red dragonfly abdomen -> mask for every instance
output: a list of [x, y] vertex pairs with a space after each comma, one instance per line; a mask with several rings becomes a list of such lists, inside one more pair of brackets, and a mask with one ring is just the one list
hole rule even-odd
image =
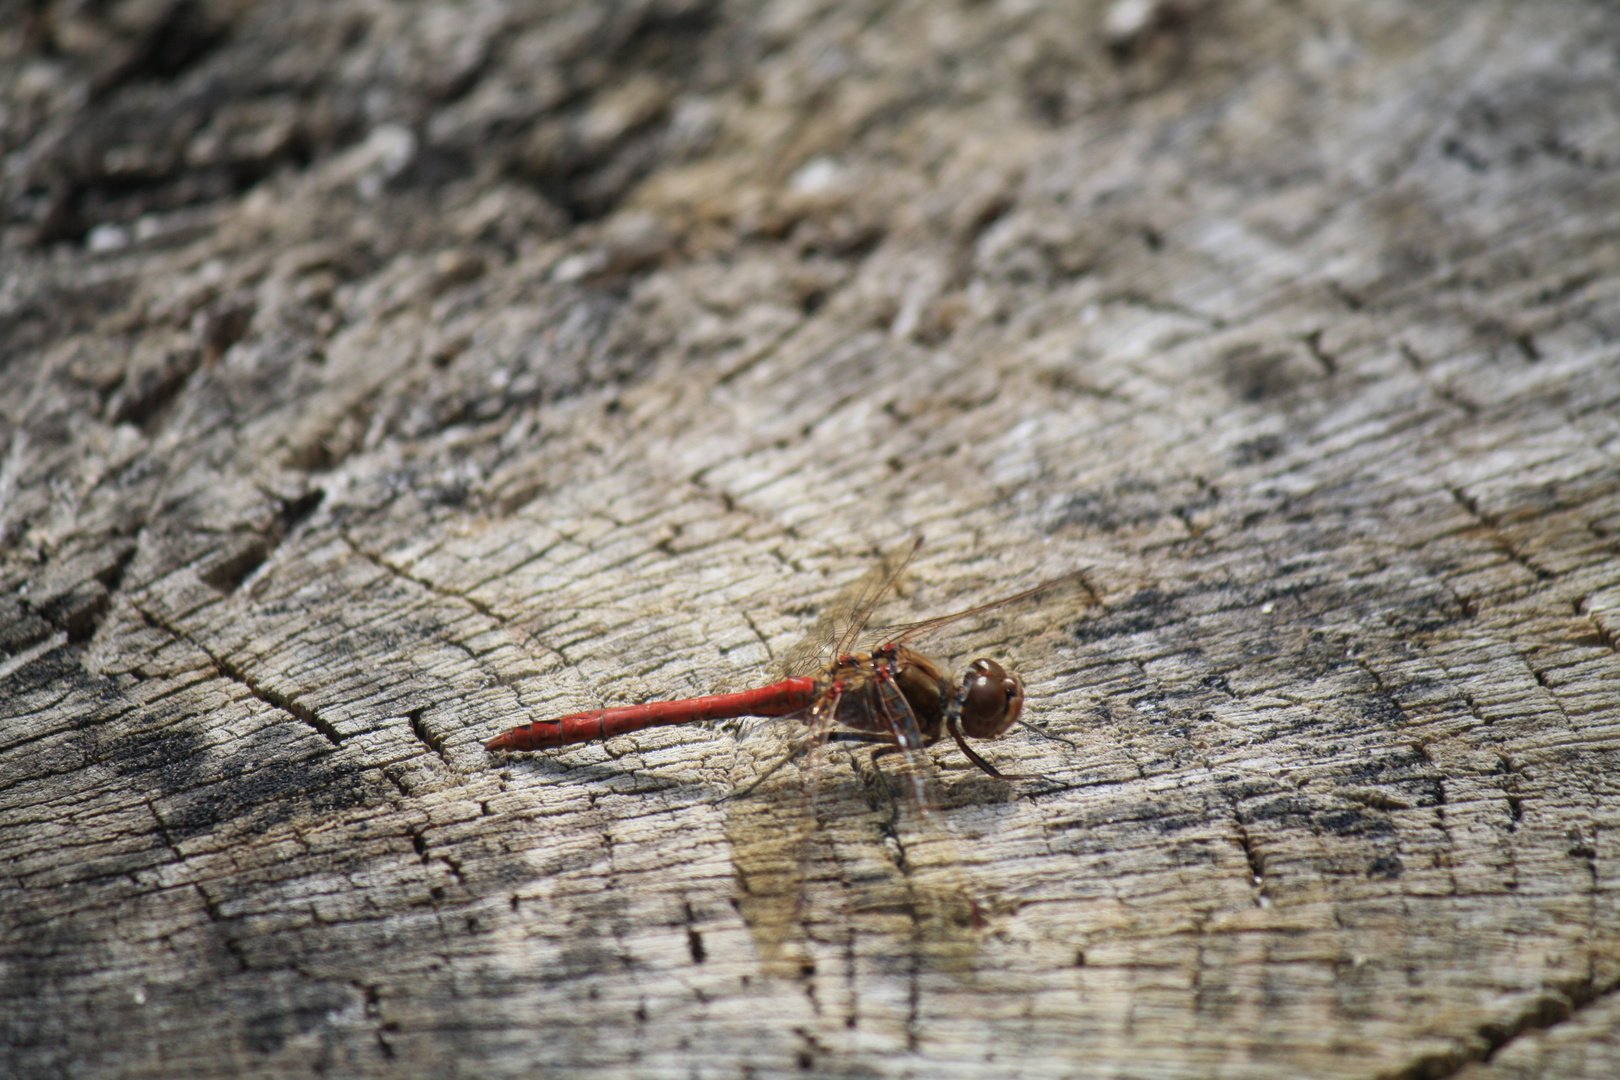
[[740, 692], [609, 708], [519, 726], [485, 743], [487, 750], [519, 751], [546, 748], [611, 737], [653, 727], [745, 716], [782, 716], [810, 706], [817, 693], [817, 679], [797, 676], [766, 686]]

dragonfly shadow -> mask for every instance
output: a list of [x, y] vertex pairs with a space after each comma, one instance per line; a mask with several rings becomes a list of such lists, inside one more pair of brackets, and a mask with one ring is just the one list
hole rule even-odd
[[515, 773], [524, 773], [548, 783], [599, 784], [619, 793], [643, 795], [679, 791], [690, 792], [689, 801], [695, 803], [712, 802], [723, 796], [725, 780], [692, 775], [688, 772], [664, 770], [657, 768], [627, 768], [625, 763], [617, 759], [599, 762], [569, 762], [538, 755], [512, 756], [502, 767]]
[[950, 835], [934, 813], [921, 811], [891, 793], [895, 780], [875, 771], [863, 753], [850, 763], [848, 751], [829, 751], [780, 769], [748, 794], [722, 803], [737, 888], [737, 906], [754, 940], [765, 975], [806, 980], [830, 966], [858, 965], [880, 972], [911, 975], [936, 971], [963, 977], [972, 972], [990, 907], [968, 878]]

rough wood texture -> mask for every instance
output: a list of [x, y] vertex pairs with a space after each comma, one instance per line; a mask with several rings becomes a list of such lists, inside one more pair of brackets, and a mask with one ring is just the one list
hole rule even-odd
[[[1007, 2], [412, 4], [334, 0], [61, 3], [0, 19], [0, 646], [0, 1073], [25, 1077], [530, 1076], [607, 1065], [628, 1076], [1609, 1077], [1620, 1075], [1620, 61], [1620, 14], [1607, 3], [1192, 0], [1037, 5]], [[1000, 785], [940, 751], [944, 833], [890, 812], [867, 770], [829, 754], [810, 833], [782, 789], [717, 803], [757, 766], [751, 741], [681, 729], [498, 761], [480, 743], [511, 725], [598, 704], [739, 688], [760, 679], [871, 556], [918, 532], [930, 537], [893, 618], [948, 611], [1082, 565], [1103, 604], [1018, 613], [952, 634], [943, 653], [1005, 657], [1029, 679], [1032, 726], [989, 748], [997, 762], [1045, 779]], [[982, 897], [985, 927], [936, 902], [957, 880]]]

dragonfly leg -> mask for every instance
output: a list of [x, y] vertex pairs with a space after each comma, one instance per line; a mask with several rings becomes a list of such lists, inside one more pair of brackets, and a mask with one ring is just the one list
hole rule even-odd
[[902, 750], [898, 739], [889, 734], [862, 732], [838, 732], [829, 736], [829, 741], [839, 741], [874, 745], [869, 760], [882, 785], [884, 794], [889, 803], [892, 814], [897, 814], [899, 810], [894, 783], [887, 770], [881, 765], [879, 758], [885, 754], [898, 753]]
[[1005, 780], [1037, 779], [1026, 775], [1002, 773], [984, 759], [968, 745], [958, 726], [957, 717], [953, 714], [947, 718], [947, 728], [961, 751], [977, 767], [994, 778]]
[[886, 791], [892, 802], [893, 796], [893, 788], [887, 773], [876, 760], [883, 754], [899, 752], [901, 748], [895, 736], [891, 734], [871, 732], [848, 731], [832, 732], [827, 737], [827, 741], [865, 744], [874, 746], [870, 759], [874, 769], [882, 780]]

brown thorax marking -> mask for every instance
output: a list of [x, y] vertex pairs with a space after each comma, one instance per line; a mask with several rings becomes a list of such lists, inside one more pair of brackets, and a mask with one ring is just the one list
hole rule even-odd
[[905, 646], [888, 646], [875, 651], [844, 655], [830, 667], [828, 674], [835, 690], [842, 692], [839, 706], [834, 716], [836, 722], [858, 730], [887, 732], [881, 721], [882, 709], [859, 707], [868, 695], [883, 693], [881, 683], [872, 676], [881, 668], [889, 668], [914, 717], [924, 746], [932, 745], [942, 736], [947, 696], [950, 691], [942, 672], [932, 660]]

